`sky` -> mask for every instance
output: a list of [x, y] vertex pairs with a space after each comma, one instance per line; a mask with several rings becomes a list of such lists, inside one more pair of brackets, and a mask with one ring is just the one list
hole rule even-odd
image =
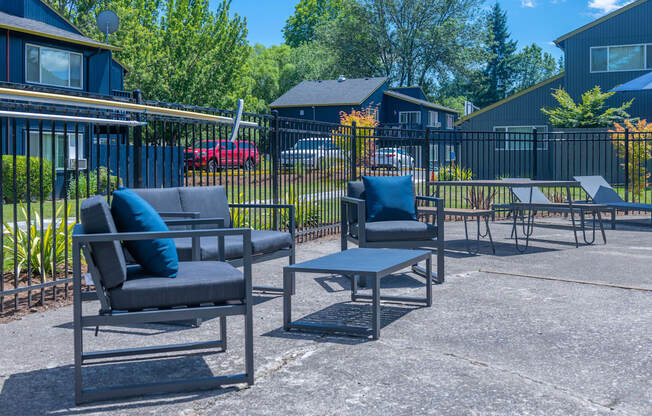
[[[537, 44], [557, 58], [563, 54], [551, 41], [632, 1], [630, 0], [501, 0], [499, 2], [502, 8], [507, 11], [508, 23], [512, 38], [517, 41], [520, 48], [533, 43]], [[276, 45], [283, 42], [282, 30], [286, 20], [293, 12], [298, 0], [232, 0], [231, 11], [247, 18], [248, 38], [252, 44], [259, 43], [266, 46]], [[485, 8], [493, 5], [494, 0], [486, 0]], [[212, 5], [216, 4], [218, 0], [211, 0]]]

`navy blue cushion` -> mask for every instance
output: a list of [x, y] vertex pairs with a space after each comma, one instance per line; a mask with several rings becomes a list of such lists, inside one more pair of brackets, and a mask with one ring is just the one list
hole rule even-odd
[[[168, 231], [168, 227], [154, 208], [141, 197], [129, 189], [121, 188], [113, 193], [111, 211], [119, 232], [133, 232]], [[124, 245], [136, 262], [142, 266], [145, 270], [154, 275], [164, 277], [175, 277], [178, 271], [178, 257], [173, 239], [154, 239], [152, 240], [125, 241]]]
[[366, 218], [368, 222], [383, 221], [412, 220], [416, 220], [415, 200], [412, 181], [412, 175], [406, 176], [376, 177], [362, 176], [366, 198]]

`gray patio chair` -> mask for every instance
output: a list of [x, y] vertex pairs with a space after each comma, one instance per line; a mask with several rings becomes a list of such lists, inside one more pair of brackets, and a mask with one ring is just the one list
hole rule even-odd
[[[154, 393], [187, 391], [243, 383], [254, 384], [251, 261], [251, 229], [220, 229], [180, 230], [161, 232], [144, 232], [118, 233], [108, 205], [104, 198], [98, 196], [83, 201], [80, 208], [81, 223], [75, 226], [72, 238], [73, 262], [74, 318], [74, 374], [76, 403]], [[88, 389], [83, 389], [82, 366], [108, 359], [128, 359], [135, 356], [204, 349], [226, 350], [226, 316], [243, 315], [245, 320], [244, 373], [218, 377], [206, 377], [133, 385]], [[243, 273], [226, 262], [180, 262], [176, 278], [153, 276], [138, 266], [127, 266], [121, 241], [144, 240], [159, 238], [213, 238], [239, 236], [244, 240]], [[89, 352], [83, 350], [83, 328], [210, 319], [220, 317], [220, 339], [212, 341]], [[100, 308], [97, 315], [85, 315], [81, 303], [93, 294], [81, 290], [81, 257], [82, 251], [95, 287], [95, 299], [99, 300]]]
[[652, 222], [652, 204], [628, 202], [624, 201], [620, 196], [608, 183], [602, 176], [575, 176], [574, 179], [579, 182], [581, 186], [584, 190], [595, 203], [605, 205], [610, 208], [611, 216], [611, 228], [615, 229], [616, 210], [626, 210], [650, 212]]
[[[592, 245], [595, 241], [595, 220], [597, 215], [598, 221], [604, 244], [606, 244], [606, 237], [600, 212], [605, 208], [587, 204], [575, 204], [571, 207], [568, 203], [555, 203], [549, 200], [547, 196], [536, 186], [527, 187], [514, 187], [510, 188], [512, 195], [519, 201], [510, 203], [511, 209], [514, 214], [514, 226], [512, 230], [512, 236], [515, 236], [516, 226], [518, 217], [522, 218], [523, 232], [527, 239], [532, 234], [534, 223], [534, 218], [538, 211], [569, 214], [571, 219], [576, 246], [579, 247], [579, 243], [574, 214], [579, 212], [580, 216], [584, 242]], [[592, 213], [593, 217], [592, 239], [590, 240], [586, 237], [585, 214], [587, 211]], [[527, 222], [526, 224], [524, 210], [532, 212], [527, 217]]]
[[[402, 248], [409, 249], [428, 248], [437, 250], [436, 273], [432, 273], [433, 280], [439, 283], [444, 283], [444, 199], [426, 196], [415, 196], [415, 208], [418, 201], [434, 202], [437, 209], [435, 214], [436, 224], [412, 220], [388, 221], [366, 222], [366, 212], [364, 183], [360, 181], [352, 181], [347, 184], [347, 196], [342, 197], [341, 208], [341, 250], [347, 250], [349, 241], [361, 247], [376, 248]], [[419, 274], [425, 276], [425, 270], [414, 265], [413, 270]]]
[[[287, 256], [290, 265], [295, 263], [295, 207], [290, 204], [229, 204], [226, 191], [223, 186], [204, 186], [200, 187], [152, 188], [131, 189], [148, 202], [166, 220], [178, 218], [223, 218], [226, 229], [232, 227], [231, 209], [270, 209], [276, 211], [279, 219], [281, 210], [287, 210], [288, 225], [289, 231], [259, 230], [253, 229], [251, 233], [252, 255], [252, 263], [259, 263]], [[177, 238], [175, 242], [180, 260], [221, 260], [237, 266], [241, 266], [244, 252], [241, 236], [233, 235], [220, 240], [212, 238]], [[254, 286], [254, 290], [282, 293], [282, 287]], [[214, 224], [198, 225], [194, 228], [214, 228]], [[186, 225], [182, 228], [189, 228], [193, 225]], [[258, 217], [252, 213], [251, 218]]]

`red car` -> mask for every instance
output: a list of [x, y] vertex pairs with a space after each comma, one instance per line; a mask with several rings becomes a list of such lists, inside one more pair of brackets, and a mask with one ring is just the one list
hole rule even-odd
[[222, 168], [229, 167], [240, 167], [246, 170], [252, 170], [255, 165], [259, 163], [260, 159], [259, 153], [253, 142], [247, 141], [235, 141], [237, 142], [210, 140], [205, 140], [196, 143], [185, 150], [185, 160], [187, 169], [205, 169], [209, 172], [213, 173]]

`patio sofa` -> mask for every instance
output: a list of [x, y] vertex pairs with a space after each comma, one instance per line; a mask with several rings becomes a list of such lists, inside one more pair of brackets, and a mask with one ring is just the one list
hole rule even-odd
[[[223, 223], [198, 225], [194, 228], [210, 228], [223, 227], [228, 228], [232, 227], [231, 208], [261, 209], [288, 210], [289, 223], [289, 231], [259, 230], [251, 230], [252, 262], [257, 263], [288, 256], [289, 265], [295, 263], [295, 245], [294, 206], [287, 204], [229, 204], [226, 191], [223, 186], [202, 186], [200, 187], [140, 188], [131, 190], [144, 199], [170, 224], [179, 218], [214, 218], [223, 219]], [[209, 261], [221, 260], [236, 266], [242, 265], [244, 250], [242, 236], [232, 235], [222, 239], [189, 237], [174, 239], [180, 261], [196, 260]], [[254, 290], [273, 292], [282, 292], [282, 288], [259, 286], [254, 286]], [[180, 226], [187, 229], [192, 226]]]
[[[120, 222], [103, 197], [97, 196], [83, 201], [80, 207], [81, 224], [75, 226], [72, 238], [74, 307], [74, 387], [76, 403], [164, 392], [176, 392], [212, 388], [224, 385], [244, 383], [252, 385], [254, 381], [251, 263], [251, 229], [219, 229], [118, 232], [116, 225]], [[133, 361], [135, 356], [150, 355], [142, 358], [156, 359], [162, 354], [181, 351], [214, 350], [226, 351], [226, 317], [242, 315], [245, 321], [244, 340], [244, 373], [225, 376], [198, 375], [193, 378], [135, 384], [136, 374], [125, 374], [124, 361]], [[220, 339], [200, 342], [84, 352], [83, 327], [124, 326], [177, 321], [207, 320], [220, 317]], [[174, 258], [174, 275], [151, 269], [147, 264], [127, 265], [124, 247], [130, 244], [153, 244], [163, 241], [174, 254], [169, 238], [230, 238], [235, 236], [243, 240], [242, 272], [227, 262], [179, 262]], [[116, 385], [87, 389], [83, 387], [82, 366], [103, 363], [107, 365], [115, 365]], [[81, 251], [95, 286], [95, 299], [99, 300], [100, 308], [97, 314], [83, 312], [82, 302], [90, 297], [91, 292], [82, 291]], [[161, 264], [155, 251], [148, 251], [148, 256], [157, 264]], [[101, 384], [108, 379], [103, 376]]]
[[[434, 219], [433, 223], [424, 222], [416, 220], [382, 221], [369, 222], [367, 217], [366, 196], [365, 187], [363, 181], [352, 181], [347, 184], [347, 195], [342, 197], [341, 208], [341, 250], [347, 250], [349, 241], [360, 247], [377, 248], [402, 248], [409, 249], [428, 248], [437, 250], [436, 272], [431, 276], [436, 283], [444, 283], [444, 199], [426, 196], [415, 196], [412, 191], [414, 207], [417, 213], [417, 201], [428, 203], [435, 203], [436, 210], [432, 216]], [[421, 268], [416, 266], [412, 268], [417, 274], [425, 275], [425, 271]]]

